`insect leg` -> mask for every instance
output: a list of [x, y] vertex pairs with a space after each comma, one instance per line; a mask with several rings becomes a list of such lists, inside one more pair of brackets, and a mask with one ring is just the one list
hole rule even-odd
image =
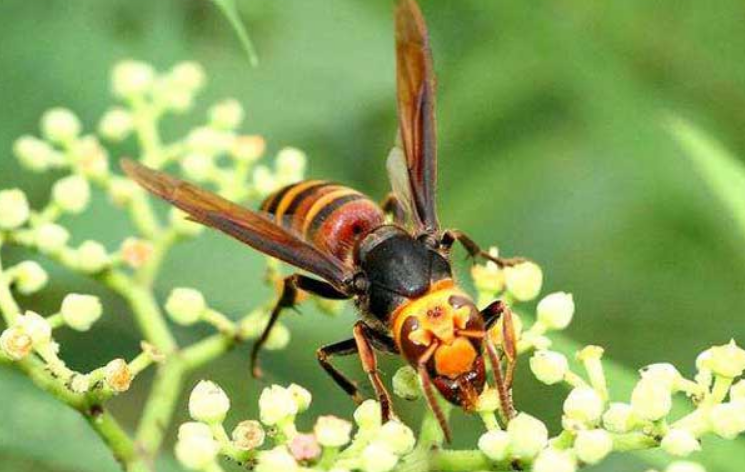
[[496, 300], [481, 310], [481, 314], [485, 324], [485, 328], [488, 332], [501, 318], [503, 313], [507, 308], [505, 304], [502, 300]]
[[337, 299], [348, 299], [348, 295], [338, 290], [330, 284], [313, 278], [298, 274], [294, 274], [283, 279], [282, 289], [278, 300], [271, 312], [269, 320], [260, 337], [253, 347], [251, 353], [250, 361], [252, 374], [255, 378], [260, 378], [263, 374], [259, 364], [258, 357], [259, 353], [266, 342], [283, 309], [294, 307], [297, 302], [298, 294], [298, 290], [302, 290], [324, 298]]
[[502, 267], [507, 267], [516, 265], [526, 261], [527, 259], [521, 257], [505, 258], [492, 256], [489, 252], [485, 251], [472, 239], [460, 230], [447, 230], [442, 235], [440, 244], [445, 248], [450, 249], [456, 240], [460, 243], [472, 258], [480, 257], [493, 262]]
[[383, 210], [385, 214], [392, 216], [395, 223], [400, 225], [404, 225], [406, 221], [406, 212], [403, 206], [394, 193], [390, 192], [385, 198], [380, 205]]
[[352, 338], [346, 340], [319, 348], [316, 352], [317, 358], [321, 366], [344, 391], [351, 396], [356, 403], [361, 403], [363, 400], [355, 383], [349, 379], [335, 367], [331, 363], [330, 358], [336, 356], [346, 356], [358, 353], [356, 339]]
[[395, 415], [392, 410], [392, 404], [390, 396], [381, 379], [377, 366], [377, 362], [373, 348], [372, 339], [381, 336], [360, 321], [355, 324], [353, 332], [357, 348], [364, 371], [367, 373], [370, 380], [375, 391], [376, 396], [381, 406], [382, 417], [384, 422], [388, 420]]
[[[506, 360], [506, 367], [503, 372], [502, 363], [493, 340], [488, 335], [486, 338], [486, 348], [495, 379], [495, 381], [500, 400], [501, 411], [506, 422], [514, 417], [515, 411], [512, 393], [512, 387], [517, 358], [516, 337], [511, 311], [506, 305], [502, 304], [501, 308], [502, 328], [500, 348], [503, 353]], [[490, 305], [483, 311], [486, 311], [499, 302], [495, 302]], [[494, 322], [500, 317], [496, 316]]]

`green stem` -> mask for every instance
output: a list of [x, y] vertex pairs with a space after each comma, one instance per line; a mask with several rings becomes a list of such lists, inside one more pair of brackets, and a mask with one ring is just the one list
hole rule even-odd
[[138, 284], [144, 287], [152, 287], [158, 275], [163, 262], [169, 251], [178, 239], [176, 232], [171, 229], [163, 232], [155, 239], [154, 244], [153, 251], [147, 263], [137, 272], [135, 277]]
[[[0, 256], [0, 310], [7, 325], [11, 325], [15, 320], [15, 318], [19, 315], [21, 311], [13, 296], [6, 276], [4, 275], [2, 263], [2, 259]], [[0, 239], [0, 250], [2, 247], [2, 239]]]
[[162, 444], [166, 432], [172, 420], [180, 392], [182, 391], [185, 371], [182, 361], [176, 357], [171, 357], [159, 367], [155, 379], [136, 433], [136, 442], [141, 455], [146, 458], [154, 460]]

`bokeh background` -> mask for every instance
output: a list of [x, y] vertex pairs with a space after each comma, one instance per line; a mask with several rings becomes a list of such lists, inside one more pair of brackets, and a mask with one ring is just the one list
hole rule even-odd
[[[632, 369], [657, 361], [673, 362], [690, 375], [697, 352], [735, 337], [745, 343], [745, 250], [733, 222], [661, 123], [668, 111], [692, 120], [738, 155], [745, 156], [745, 4], [740, 0], [691, 1], [465, 0], [421, 0], [429, 23], [439, 82], [440, 218], [448, 226], [466, 229], [482, 243], [497, 243], [504, 253], [530, 256], [544, 266], [546, 291], [565, 290], [574, 292], [578, 315], [569, 335], [578, 342], [605, 345], [609, 357]], [[90, 129], [111, 102], [107, 73], [122, 58], [147, 60], [163, 70], [181, 60], [198, 60], [207, 70], [210, 83], [193, 115], [168, 122], [168, 133], [177, 133], [203, 120], [205, 105], [223, 97], [236, 97], [247, 107], [247, 131], [265, 134], [271, 150], [294, 144], [310, 154], [310, 175], [347, 182], [379, 199], [388, 189], [383, 162], [395, 131], [394, 68], [391, 2], [352, 0], [240, 0], [240, 10], [260, 54], [261, 66], [252, 70], [222, 14], [204, 0], [108, 0], [48, 1], [3, 0], [0, 13], [0, 187], [21, 186], [35, 203], [44, 202], [53, 176], [23, 173], [11, 154], [12, 141], [21, 134], [38, 131], [38, 117], [50, 106], [65, 106], [77, 111]], [[80, 419], [10, 370], [0, 370], [0, 471], [115, 471], [117, 466]], [[175, 285], [201, 287], [213, 305], [235, 315], [271, 295], [260, 281], [261, 256], [227, 239], [212, 234], [177, 248], [158, 286], [161, 298]], [[313, 413], [351, 414], [353, 406], [316, 366], [314, 347], [346, 337], [355, 317], [350, 307], [338, 319], [323, 318], [311, 307], [286, 318], [295, 336], [289, 349], [264, 357], [270, 381], [301, 383], [316, 392]], [[64, 357], [79, 370], [94, 367], [113, 357], [135, 354], [139, 339], [122, 301], [106, 296], [107, 318], [90, 335], [63, 334]], [[235, 418], [253, 415], [260, 386], [248, 377], [246, 346], [197, 375], [218, 381], [233, 397]], [[92, 237], [114, 245], [129, 231], [126, 219], [103, 202], [82, 218], [67, 220], [78, 240]], [[563, 393], [520, 376], [516, 394], [519, 407], [557, 423]], [[100, 286], [46, 263], [54, 278], [50, 288], [39, 296], [22, 300], [25, 306], [53, 310], [67, 291], [107, 294]], [[715, 441], [708, 441], [708, 452], [700, 457], [714, 472], [745, 469], [745, 458], [731, 456]], [[136, 388], [113, 406], [126, 425], [133, 426], [148, 383], [138, 381]], [[643, 471], [649, 454], [613, 458], [596, 471]], [[472, 444], [480, 425], [464, 418], [456, 428], [460, 444]], [[415, 419], [419, 408], [401, 404], [405, 418]], [[115, 157], [134, 151], [126, 145], [109, 149]], [[399, 364], [394, 358], [383, 365], [388, 378]], [[362, 380], [355, 360], [342, 364]], [[3, 256], [16, 261], [27, 254], [12, 250]], [[204, 334], [177, 330], [184, 341]], [[615, 393], [627, 395], [626, 385]]]

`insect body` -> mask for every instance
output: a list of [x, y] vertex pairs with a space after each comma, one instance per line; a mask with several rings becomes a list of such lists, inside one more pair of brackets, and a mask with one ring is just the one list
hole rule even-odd
[[[306, 271], [318, 277], [295, 274], [284, 279], [283, 288], [263, 334], [252, 349], [252, 374], [261, 376], [257, 356], [283, 309], [294, 306], [300, 290], [331, 299], [353, 299], [360, 315], [350, 339], [320, 348], [316, 353], [323, 369], [348, 393], [360, 401], [358, 387], [330, 362], [334, 356], [358, 354], [381, 404], [384, 420], [392, 415], [390, 398], [377, 369], [375, 350], [400, 354], [419, 373], [428, 402], [448, 438], [448, 428], [435, 400], [435, 390], [452, 403], [472, 411], [486, 383], [485, 355], [489, 358], [502, 404], [502, 412], [508, 417], [513, 414], [510, 391], [515, 352], [509, 310], [498, 300], [480, 312], [468, 295], [454, 282], [450, 261], [452, 245], [458, 240], [471, 256], [489, 259], [501, 266], [520, 261], [492, 257], [461, 231], [440, 229], [435, 203], [436, 157], [433, 72], [426, 29], [421, 13], [414, 0], [399, 0], [396, 12], [396, 42], [399, 133], [402, 145], [391, 150], [387, 165], [394, 191], [381, 206], [356, 190], [326, 181], [308, 180], [286, 186], [267, 198], [257, 213], [179, 179], [130, 161], [121, 162], [125, 172], [151, 192], [188, 213], [193, 220], [219, 230], [260, 251]], [[507, 373], [503, 373], [495, 345], [486, 333], [500, 317], [504, 318], [501, 350], [507, 360]], [[386, 213], [393, 215], [393, 223], [386, 223]]]

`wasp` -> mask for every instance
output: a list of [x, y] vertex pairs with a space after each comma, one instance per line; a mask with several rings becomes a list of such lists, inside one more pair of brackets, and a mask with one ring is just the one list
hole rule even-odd
[[[121, 162], [125, 172], [150, 192], [186, 212], [192, 220], [223, 232], [263, 253], [313, 275], [294, 274], [284, 278], [277, 302], [262, 334], [250, 353], [253, 376], [262, 376], [257, 356], [281, 313], [297, 304], [299, 293], [305, 292], [329, 299], [353, 299], [359, 315], [350, 339], [319, 348], [316, 355], [322, 368], [355, 400], [362, 401], [358, 386], [332, 364], [333, 357], [357, 354], [379, 401], [384, 421], [394, 416], [389, 395], [377, 368], [376, 351], [400, 354], [418, 373], [427, 401], [449, 441], [450, 432], [436, 398], [436, 391], [451, 403], [473, 412], [486, 384], [486, 357], [491, 365], [504, 417], [515, 415], [510, 394], [516, 354], [509, 308], [499, 299], [480, 311], [466, 292], [454, 280], [450, 256], [455, 242], [460, 243], [472, 258], [483, 258], [504, 266], [521, 262], [521, 258], [505, 259], [491, 256], [462, 231], [439, 227], [435, 197], [437, 173], [434, 73], [428, 35], [421, 11], [414, 0], [398, 0], [395, 11], [395, 34], [398, 123], [398, 143], [388, 155], [387, 167], [393, 190], [381, 204], [351, 188], [324, 180], [307, 180], [288, 185], [268, 197], [255, 212], [196, 186], [126, 159]], [[499, 350], [488, 331], [501, 317], [503, 330]]]

